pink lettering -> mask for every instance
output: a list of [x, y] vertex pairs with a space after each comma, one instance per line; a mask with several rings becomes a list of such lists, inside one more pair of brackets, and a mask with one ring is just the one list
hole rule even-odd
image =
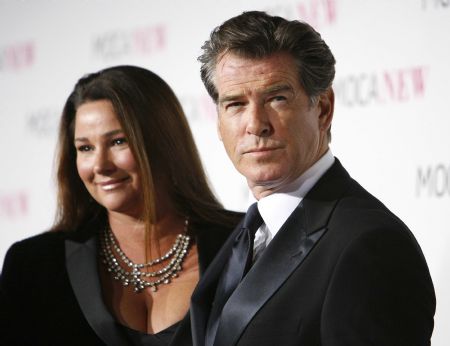
[[403, 69], [389, 72], [385, 71], [383, 75], [385, 89], [387, 92], [388, 98], [393, 101], [404, 102], [409, 101], [415, 98], [424, 96], [425, 90], [424, 67], [412, 67], [414, 68]]
[[23, 43], [7, 47], [4, 52], [4, 63], [5, 67], [14, 70], [19, 70], [24, 68], [29, 67], [34, 63], [34, 44], [31, 42]]
[[22, 192], [17, 192], [1, 195], [0, 196], [0, 215], [3, 215], [11, 219], [17, 218], [26, 215], [28, 212], [28, 196], [25, 192], [21, 191]]
[[424, 77], [425, 72], [425, 68], [423, 67], [415, 67], [411, 69], [411, 76], [414, 94], [416, 96], [420, 97], [424, 96], [425, 92], [425, 75]]
[[395, 88], [393, 79], [390, 73], [386, 72], [384, 72], [384, 76], [385, 85], [387, 89], [389, 96], [390, 99], [394, 99], [395, 97], [395, 92], [394, 88]]
[[135, 31], [133, 34], [133, 38], [135, 45], [137, 51], [143, 54], [150, 54], [165, 49], [166, 43], [166, 31], [164, 26], [160, 25], [155, 27], [149, 27]]
[[166, 36], [167, 38], [166, 31], [166, 27], [161, 25], [156, 27], [155, 26], [156, 45], [158, 48], [162, 50], [163, 49], [166, 47]]
[[397, 76], [398, 88], [397, 97], [398, 101], [406, 101], [409, 99], [407, 90], [409, 85], [405, 85], [405, 71], [403, 70], [401, 70], [397, 72]]
[[333, 24], [336, 20], [336, 0], [310, 0], [307, 4], [303, 3], [297, 4], [298, 12], [300, 19], [306, 21], [312, 26], [316, 28], [323, 26], [329, 25]]
[[326, 0], [327, 4], [326, 8], [326, 12], [328, 19], [329, 23], [332, 23], [336, 21], [336, 0]]
[[216, 107], [214, 103], [208, 95], [202, 95], [199, 100], [200, 107], [202, 111], [205, 115], [208, 120], [216, 122], [217, 114]]

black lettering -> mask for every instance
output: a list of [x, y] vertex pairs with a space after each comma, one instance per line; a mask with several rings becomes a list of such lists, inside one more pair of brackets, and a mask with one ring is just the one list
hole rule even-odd
[[434, 177], [434, 186], [435, 192], [438, 197], [442, 197], [447, 191], [449, 187], [449, 175], [446, 168], [443, 164], [439, 164], [436, 168], [435, 170]]
[[348, 105], [350, 106], [354, 106], [358, 101], [358, 93], [359, 83], [358, 79], [354, 76], [350, 76], [347, 81], [345, 90], [347, 95]]
[[356, 76], [352, 75], [340, 80], [335, 83], [334, 89], [337, 100], [338, 99], [346, 106], [350, 107], [357, 106], [366, 106], [373, 102], [379, 101], [379, 92], [378, 79], [375, 74], [366, 74], [364, 73]]
[[34, 134], [38, 136], [47, 136], [56, 133], [58, 124], [59, 112], [48, 109], [41, 109], [30, 113], [26, 115], [26, 126], [27, 130]]
[[416, 194], [419, 197], [424, 190], [428, 192], [428, 196], [441, 197], [448, 194], [450, 197], [450, 164], [448, 167], [443, 164], [438, 164], [435, 166], [429, 166], [425, 168], [419, 167], [417, 171]]
[[378, 86], [377, 79], [376, 75], [370, 75], [362, 74], [359, 79], [357, 87], [357, 97], [358, 103], [362, 106], [366, 106], [372, 101], [377, 98], [377, 92]]
[[119, 32], [111, 32], [99, 37], [94, 40], [93, 47], [94, 52], [98, 55], [105, 59], [112, 59], [117, 58], [124, 55], [129, 52], [130, 48], [130, 43], [128, 37], [125, 33]]
[[431, 190], [432, 182], [432, 172], [431, 167], [427, 167], [426, 172], [422, 171], [422, 167], [419, 167], [417, 171], [416, 193], [417, 197], [421, 195], [422, 190], [428, 188], [428, 194], [431, 195], [432, 189]]

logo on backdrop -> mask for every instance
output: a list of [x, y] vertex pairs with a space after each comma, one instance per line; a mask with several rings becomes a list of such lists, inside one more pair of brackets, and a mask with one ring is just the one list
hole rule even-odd
[[19, 191], [1, 192], [0, 190], [0, 217], [6, 219], [16, 219], [24, 216], [28, 214], [29, 208], [29, 198], [28, 194], [24, 191]]
[[47, 108], [42, 108], [30, 112], [25, 115], [25, 124], [27, 131], [28, 131], [39, 137], [45, 137], [50, 136], [56, 133], [58, 128], [60, 117], [61, 112], [58, 110]]
[[447, 165], [442, 163], [437, 164], [425, 166], [420, 166], [417, 168], [416, 181], [416, 196], [419, 197], [425, 196], [432, 197], [443, 197], [447, 196], [450, 197], [450, 164]]
[[415, 66], [392, 70], [386, 70], [378, 72], [354, 74], [337, 79], [334, 84], [334, 89], [337, 101], [341, 103], [345, 106], [352, 107], [358, 106], [363, 107], [378, 104], [410, 102], [424, 97], [427, 85], [426, 80], [428, 68], [424, 66]]
[[211, 99], [208, 94], [202, 94], [200, 95], [180, 95], [179, 99], [185, 113], [189, 121], [202, 121], [207, 120], [215, 123], [217, 116], [216, 107], [214, 103]]
[[337, 4], [338, 0], [304, 0], [304, 1], [288, 4], [281, 4], [275, 5], [265, 8], [268, 13], [290, 19], [298, 19], [306, 22], [315, 28], [318, 29], [333, 25], [336, 21], [337, 17]]
[[31, 41], [27, 41], [13, 44], [8, 46], [0, 47], [0, 71], [19, 71], [30, 67], [34, 64], [35, 60], [35, 43]]
[[167, 46], [167, 33], [166, 26], [162, 25], [153, 25], [135, 29], [122, 31], [118, 30], [107, 32], [99, 35], [93, 39], [92, 47], [94, 55], [106, 60], [114, 59], [130, 55], [140, 55], [149, 56], [164, 51]]
[[450, 9], [450, 0], [419, 0], [421, 1], [421, 5], [423, 10], [434, 9], [446, 9], [444, 8]]

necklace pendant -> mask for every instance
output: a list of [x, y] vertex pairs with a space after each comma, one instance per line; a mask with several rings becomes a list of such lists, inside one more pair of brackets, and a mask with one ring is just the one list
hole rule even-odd
[[[139, 293], [149, 286], [152, 292], [157, 292], [159, 284], [170, 284], [173, 278], [177, 278], [179, 273], [182, 269], [182, 264], [187, 254], [190, 243], [190, 237], [186, 234], [188, 229], [188, 219], [186, 219], [184, 233], [177, 236], [173, 245], [167, 253], [160, 257], [144, 263], [135, 263], [129, 259], [119, 246], [110, 228], [105, 229], [100, 236], [100, 248], [101, 262], [105, 265], [106, 269], [112, 276], [115, 280], [120, 281], [123, 287], [132, 286], [135, 293]], [[169, 261], [163, 268], [156, 271], [148, 271], [149, 267]]]

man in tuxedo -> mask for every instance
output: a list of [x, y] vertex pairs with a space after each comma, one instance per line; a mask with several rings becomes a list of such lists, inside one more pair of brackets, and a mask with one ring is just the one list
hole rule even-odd
[[313, 345], [336, 346], [368, 345], [389, 346], [430, 345], [435, 307], [435, 295], [427, 265], [420, 248], [408, 227], [379, 201], [353, 180], [329, 148], [334, 105], [332, 84], [335, 72], [335, 60], [328, 46], [314, 29], [305, 23], [270, 16], [263, 12], [246, 12], [228, 20], [213, 31], [200, 56], [202, 80], [218, 108], [218, 132], [228, 155], [238, 171], [245, 176], [256, 202], [207, 270], [192, 297], [191, 316], [194, 345], [200, 346]]

